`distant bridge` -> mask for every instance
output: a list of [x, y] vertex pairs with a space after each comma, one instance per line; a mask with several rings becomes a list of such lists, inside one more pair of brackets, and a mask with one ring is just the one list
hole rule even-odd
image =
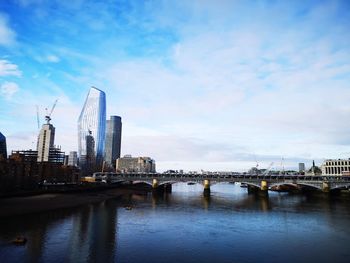
[[202, 174], [176, 173], [123, 173], [97, 172], [92, 175], [96, 181], [105, 181], [109, 183], [127, 182], [138, 183], [144, 183], [152, 186], [155, 190], [160, 188], [171, 189], [171, 185], [178, 182], [196, 183], [203, 184], [204, 188], [204, 192], [210, 192], [210, 184], [224, 183], [222, 182], [233, 183], [239, 182], [247, 185], [249, 190], [256, 190], [264, 192], [282, 186], [289, 186], [302, 188], [306, 187], [328, 192], [338, 189], [350, 189], [350, 176], [326, 176], [294, 175], [265, 175], [228, 173]]

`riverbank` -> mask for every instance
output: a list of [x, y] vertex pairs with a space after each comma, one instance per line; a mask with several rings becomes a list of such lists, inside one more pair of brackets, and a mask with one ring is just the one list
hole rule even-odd
[[131, 189], [124, 187], [116, 187], [112, 188], [104, 188], [81, 191], [71, 191], [62, 193], [58, 192], [50, 192], [39, 194], [23, 196], [0, 198], [0, 218], [3, 218], [17, 215], [21, 215], [40, 212], [64, 208], [69, 208], [92, 203], [100, 202], [109, 199], [116, 198], [120, 198], [122, 195], [136, 193], [143, 194], [147, 193], [147, 190], [142, 188], [138, 189], [135, 188]]

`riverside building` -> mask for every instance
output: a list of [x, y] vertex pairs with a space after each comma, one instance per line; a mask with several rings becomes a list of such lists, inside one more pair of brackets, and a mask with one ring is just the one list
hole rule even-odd
[[350, 159], [327, 159], [329, 160], [325, 160], [321, 167], [322, 173], [322, 175], [338, 176], [345, 175], [349, 175], [350, 171]]
[[[78, 120], [78, 155], [80, 162], [81, 167], [85, 165], [84, 163], [87, 159], [87, 146], [90, 143], [85, 141], [91, 135], [94, 140], [94, 150], [95, 154], [94, 158], [97, 164], [103, 163], [102, 162], [104, 154], [105, 139], [106, 113], [106, 97], [104, 92], [100, 90], [95, 87], [91, 87], [88, 94]], [[89, 156], [90, 160], [92, 158]]]
[[77, 166], [78, 164], [78, 156], [76, 151], [72, 151], [69, 153], [68, 160], [68, 165], [71, 166]]
[[133, 157], [130, 155], [125, 155], [124, 157], [120, 158], [117, 159], [116, 164], [116, 170], [122, 172], [136, 172], [151, 173], [155, 173], [156, 171], [155, 161], [149, 157]]
[[299, 173], [305, 173], [305, 163], [299, 163], [298, 165], [299, 169]]
[[6, 138], [0, 131], [0, 159], [1, 157], [1, 156], [6, 159], [7, 157], [7, 151]]
[[55, 127], [51, 124], [49, 122], [45, 124], [43, 124], [38, 137], [37, 149], [38, 153], [37, 160], [39, 162], [47, 162], [49, 161], [50, 149], [54, 148]]
[[109, 121], [108, 119], [107, 122], [106, 129], [105, 150], [105, 159], [106, 163], [110, 166], [114, 166], [116, 162], [117, 159], [120, 158], [121, 144], [121, 140], [122, 126], [121, 117], [119, 116], [111, 116]]

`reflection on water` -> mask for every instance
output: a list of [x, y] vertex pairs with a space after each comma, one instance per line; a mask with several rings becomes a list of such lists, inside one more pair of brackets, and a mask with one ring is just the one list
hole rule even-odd
[[[211, 191], [211, 196], [202, 196], [203, 187], [199, 185], [174, 184], [171, 194], [157, 195], [126, 195], [120, 200], [109, 200], [96, 204], [79, 207], [4, 219], [0, 220], [0, 262], [214, 262], [314, 262], [348, 262], [350, 255], [348, 248], [350, 241], [350, 197], [338, 196], [334, 197], [297, 195], [270, 193], [268, 197], [261, 197], [247, 194], [246, 189], [230, 184], [213, 185]], [[25, 235], [28, 239], [26, 246], [13, 246], [10, 241], [19, 235]], [[131, 206], [133, 210], [126, 210], [124, 206]]]

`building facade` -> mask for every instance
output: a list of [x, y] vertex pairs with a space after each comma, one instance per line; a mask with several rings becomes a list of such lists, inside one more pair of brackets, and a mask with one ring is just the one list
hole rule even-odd
[[6, 159], [7, 157], [7, 149], [6, 138], [0, 131], [0, 156], [1, 156]]
[[299, 169], [299, 173], [305, 173], [305, 163], [299, 163], [298, 165]]
[[[78, 155], [79, 159], [83, 162], [86, 160], [87, 151], [86, 144], [87, 146], [86, 139], [90, 132], [94, 139], [94, 143], [95, 157], [97, 163], [101, 163], [103, 159], [104, 153], [105, 140], [106, 112], [106, 97], [104, 92], [94, 87], [91, 87], [88, 94], [86, 99], [82, 110], [78, 120]], [[79, 164], [84, 166], [84, 162]]]
[[68, 160], [68, 165], [71, 166], [77, 166], [78, 164], [78, 156], [76, 151], [72, 151], [69, 153]]
[[116, 170], [120, 172], [137, 172], [150, 173], [154, 173], [156, 172], [156, 168], [155, 161], [149, 157], [133, 157], [130, 155], [125, 155], [124, 157], [120, 158], [117, 159], [116, 164]]
[[349, 174], [350, 170], [350, 159], [327, 159], [329, 160], [325, 160], [321, 167], [322, 173], [322, 175], [338, 176], [345, 175]]
[[38, 137], [37, 147], [38, 155], [37, 161], [40, 162], [48, 162], [49, 160], [50, 153], [50, 149], [54, 147], [55, 128], [52, 124], [48, 123], [44, 124], [43, 124]]
[[108, 165], [113, 166], [115, 165], [117, 159], [120, 158], [121, 146], [121, 142], [122, 126], [121, 117], [119, 116], [111, 116], [109, 121], [108, 119], [107, 121], [106, 130], [105, 151], [105, 160]]

